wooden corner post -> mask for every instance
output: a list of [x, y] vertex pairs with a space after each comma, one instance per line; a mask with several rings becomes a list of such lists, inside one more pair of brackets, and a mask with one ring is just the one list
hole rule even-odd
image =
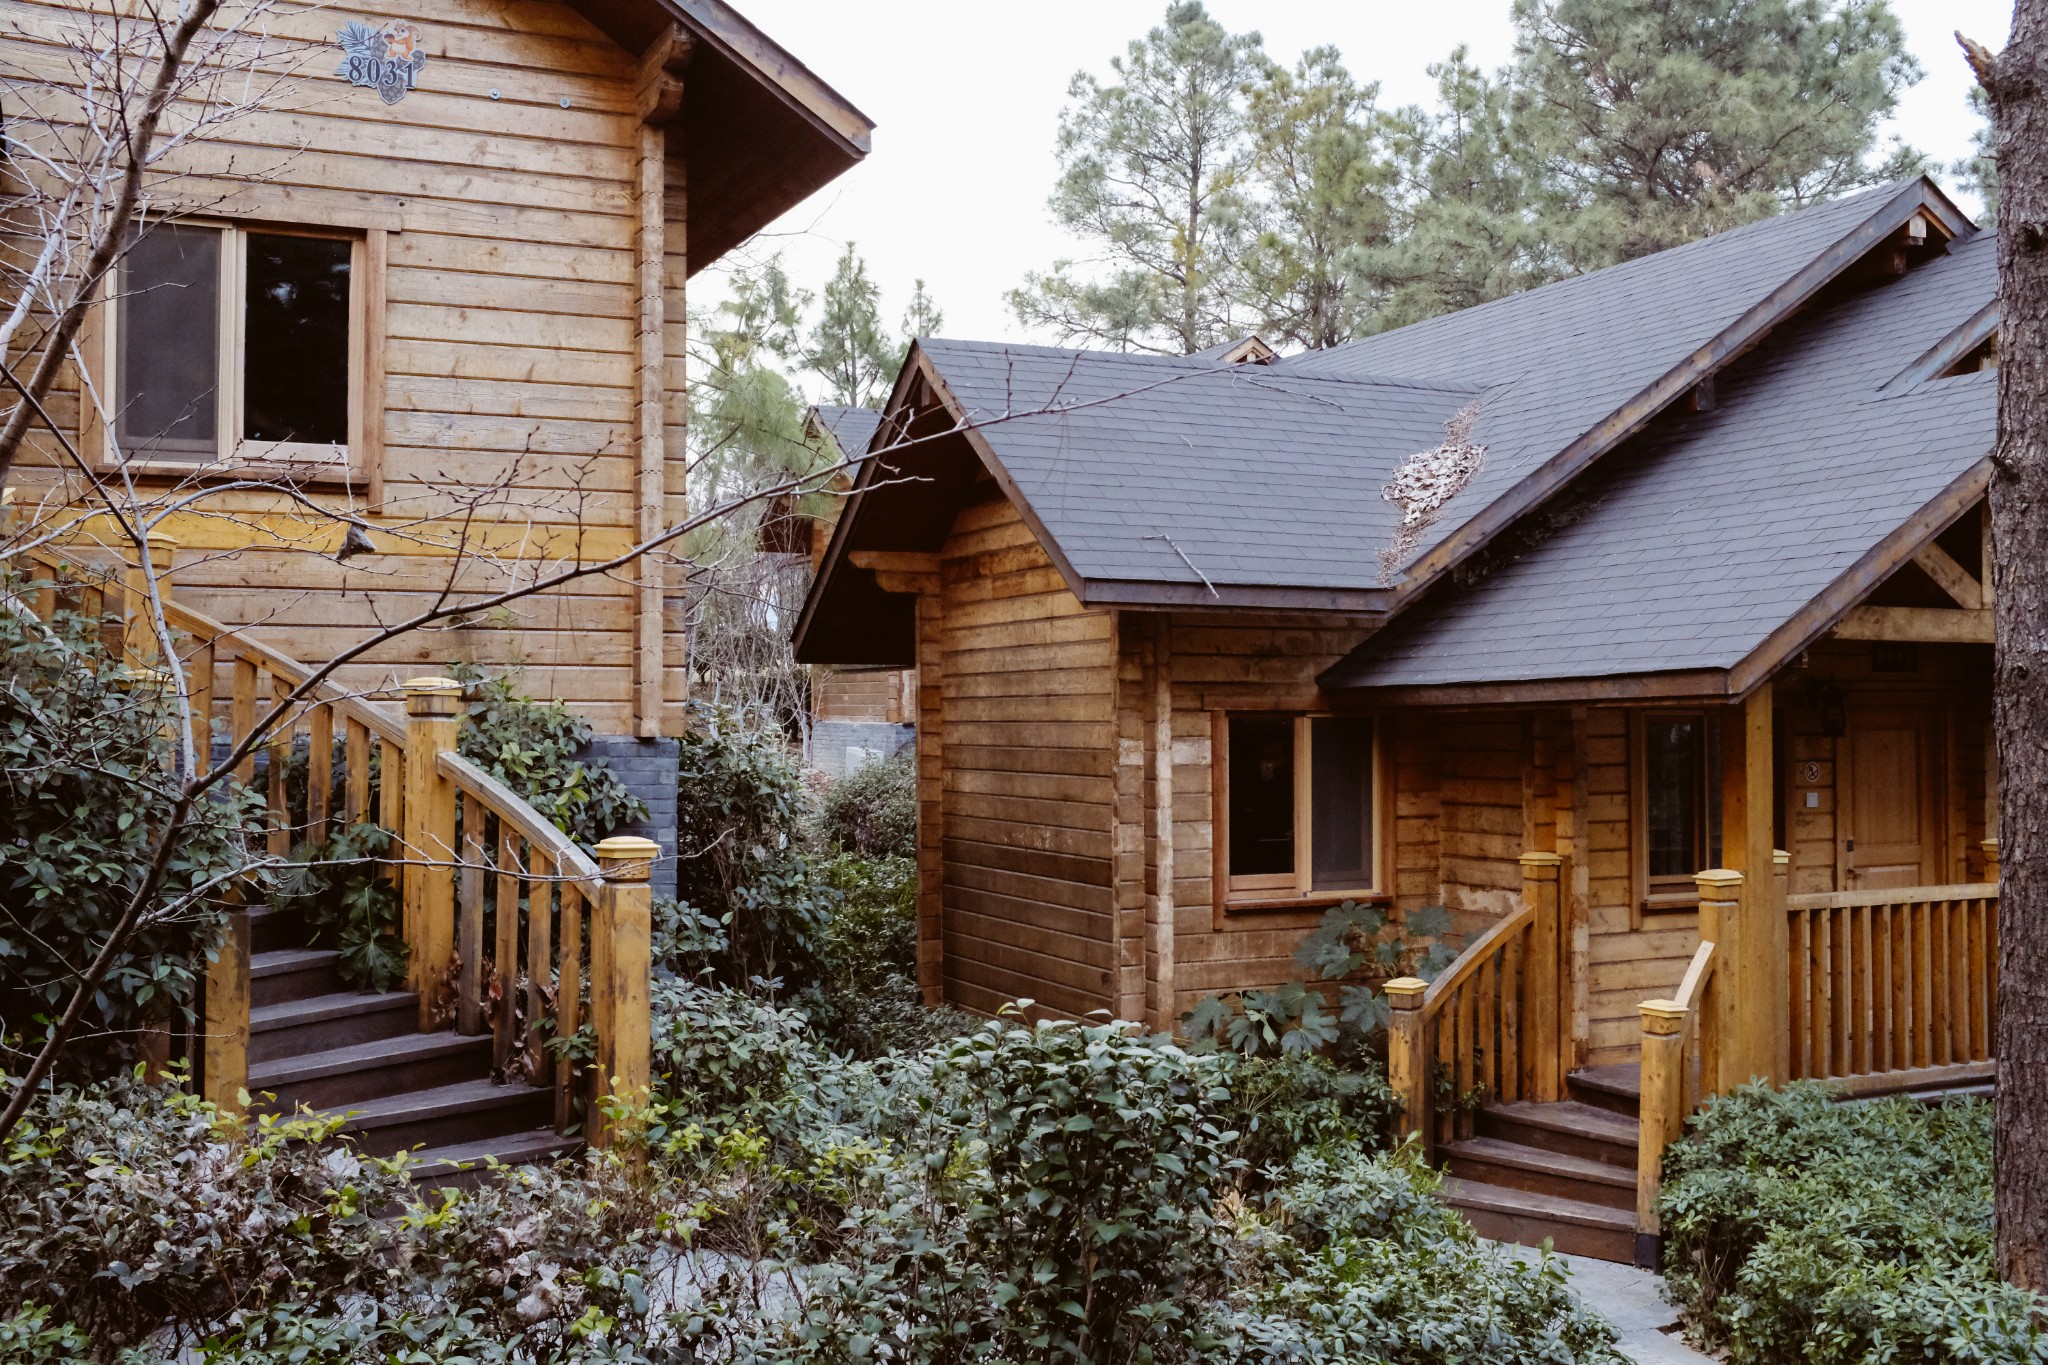
[[1727, 1093], [1751, 1078], [1753, 1072], [1739, 1033], [1738, 1010], [1756, 1007], [1755, 983], [1748, 979], [1742, 937], [1749, 927], [1743, 921], [1741, 901], [1745, 879], [1742, 873], [1726, 868], [1703, 871], [1695, 876], [1699, 899], [1699, 939], [1716, 944], [1716, 978], [1699, 1026], [1708, 1039], [1703, 1043], [1702, 1055], [1716, 1058], [1716, 1075], [1701, 1077], [1702, 1092], [1712, 1094]]
[[451, 992], [455, 945], [456, 791], [439, 770], [439, 754], [455, 750], [462, 711], [461, 683], [444, 677], [421, 677], [405, 682], [407, 725], [402, 831], [402, 935], [409, 948], [408, 987], [418, 994], [419, 1026], [425, 1032], [437, 1027]]
[[1400, 1134], [1418, 1136], [1427, 1149], [1430, 1119], [1429, 1100], [1430, 1071], [1422, 1012], [1427, 983], [1413, 976], [1389, 980], [1383, 988], [1390, 1004], [1389, 1037], [1389, 1083], [1402, 1108]]
[[251, 923], [247, 909], [238, 906], [228, 911], [216, 955], [207, 965], [203, 985], [203, 1011], [199, 1074], [201, 1097], [227, 1112], [242, 1113], [241, 1096], [248, 1085], [248, 1054], [250, 1031], [250, 985]]
[[1534, 911], [1524, 972], [1522, 1016], [1528, 1029], [1528, 1044], [1525, 1051], [1526, 1093], [1538, 1102], [1555, 1102], [1563, 1097], [1565, 1064], [1560, 1025], [1563, 1016], [1561, 959], [1560, 884], [1563, 859], [1554, 852], [1530, 851], [1520, 857], [1524, 900]]
[[1783, 1085], [1791, 1078], [1791, 950], [1787, 903], [1789, 892], [1791, 856], [1787, 850], [1774, 850], [1771, 895], [1764, 909], [1760, 931], [1767, 935], [1769, 951], [1765, 966], [1772, 1014], [1768, 1032], [1762, 1041], [1760, 1055], [1769, 1066], [1768, 1076], [1773, 1085]]
[[1641, 1081], [1635, 1255], [1637, 1267], [1656, 1271], [1661, 1253], [1661, 1223], [1657, 1207], [1661, 1188], [1661, 1161], [1665, 1147], [1678, 1136], [1683, 1124], [1683, 1033], [1686, 1010], [1669, 999], [1652, 999], [1639, 1004], [1641, 1024]]
[[[595, 1034], [599, 1093], [633, 1105], [645, 1104], [651, 1073], [650, 985], [651, 959], [651, 869], [660, 852], [654, 841], [634, 836], [614, 836], [599, 843], [594, 851], [604, 880], [592, 908], [590, 950], [591, 1021]], [[593, 1147], [614, 1146], [619, 1136], [618, 1124], [594, 1105], [588, 1130]]]

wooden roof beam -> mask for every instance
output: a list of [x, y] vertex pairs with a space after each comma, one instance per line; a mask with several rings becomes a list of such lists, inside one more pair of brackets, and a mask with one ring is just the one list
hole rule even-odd
[[1986, 609], [1952, 610], [1937, 608], [1860, 606], [1848, 611], [1834, 630], [1834, 637], [1843, 640], [1891, 642], [1992, 644], [1994, 640], [1992, 613]]

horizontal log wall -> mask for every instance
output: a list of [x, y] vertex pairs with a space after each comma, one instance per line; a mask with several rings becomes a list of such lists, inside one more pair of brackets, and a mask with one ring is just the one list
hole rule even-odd
[[[503, 552], [552, 566], [623, 547], [635, 521], [635, 59], [557, 0], [423, 0], [415, 5], [353, 0], [337, 9], [282, 9], [265, 20], [275, 37], [307, 45], [268, 105], [172, 156], [163, 169], [188, 174], [171, 192], [180, 200], [221, 206], [221, 217], [346, 229], [385, 225], [383, 390], [368, 397], [382, 412], [383, 511], [368, 523], [412, 531], [377, 537], [381, 554], [345, 568], [302, 551], [310, 524], [278, 500], [226, 495], [211, 503], [237, 521], [183, 519], [165, 528], [181, 541], [177, 590], [197, 607], [299, 659], [317, 663], [373, 628], [427, 604], [449, 577], [448, 528], [418, 528], [418, 520], [462, 509], [476, 488], [503, 488], [473, 527]], [[362, 687], [464, 661], [523, 670], [529, 691], [570, 701], [606, 733], [632, 730], [632, 587], [602, 578], [375, 651], [345, 676]], [[665, 299], [667, 512], [682, 506], [685, 168], [679, 150], [668, 157]], [[378, 26], [399, 17], [418, 25], [427, 60], [415, 89], [394, 106], [338, 78], [335, 34], [351, 19]], [[5, 0], [15, 59], [27, 71], [54, 71], [83, 5]], [[670, 610], [668, 727], [681, 715], [682, 620]], [[363, 513], [369, 489], [321, 487], [316, 502]], [[79, 420], [75, 383], [52, 406], [61, 423]], [[479, 565], [464, 585], [487, 591], [496, 579]], [[54, 449], [43, 440], [36, 454], [55, 481]], [[318, 528], [321, 546], [338, 541], [330, 525]]]
[[954, 1002], [986, 1013], [1026, 996], [1044, 1013], [1076, 1017], [1115, 1005], [1112, 975], [1112, 857], [1115, 792], [1115, 652], [1112, 617], [1080, 606], [1010, 503], [995, 498], [962, 511], [943, 550], [936, 668], [920, 664], [939, 694], [936, 718], [944, 754], [934, 814], [942, 831], [943, 993]]

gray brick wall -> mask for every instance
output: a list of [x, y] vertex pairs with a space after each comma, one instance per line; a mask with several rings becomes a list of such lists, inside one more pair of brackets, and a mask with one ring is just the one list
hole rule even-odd
[[674, 739], [648, 740], [631, 736], [596, 735], [583, 750], [583, 757], [602, 757], [630, 790], [648, 806], [650, 814], [646, 822], [621, 827], [613, 833], [646, 837], [658, 844], [662, 852], [651, 877], [656, 895], [673, 896], [676, 885], [676, 840], [677, 790], [680, 744]]

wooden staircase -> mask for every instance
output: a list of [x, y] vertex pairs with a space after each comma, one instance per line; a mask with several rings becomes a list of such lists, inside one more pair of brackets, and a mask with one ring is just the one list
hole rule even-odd
[[1575, 1072], [1568, 1079], [1568, 1099], [1552, 1102], [1486, 1102], [1474, 1116], [1472, 1134], [1441, 1145], [1439, 1152], [1448, 1172], [1441, 1194], [1484, 1236], [1534, 1247], [1548, 1240], [1557, 1251], [1630, 1264], [1636, 1256], [1639, 1119], [1638, 1069], [1632, 1065]]
[[413, 1149], [421, 1178], [441, 1180], [493, 1158], [508, 1164], [551, 1160], [579, 1149], [582, 1142], [556, 1132], [553, 1088], [493, 1081], [493, 1038], [450, 1031], [419, 1032], [418, 994], [409, 990], [365, 994], [345, 987], [336, 970], [337, 952], [303, 946], [304, 936], [290, 917], [261, 909], [250, 913], [248, 1086], [259, 1112], [290, 1114], [303, 1106], [318, 1113], [346, 1115], [342, 1132], [362, 1150], [380, 1156]]

